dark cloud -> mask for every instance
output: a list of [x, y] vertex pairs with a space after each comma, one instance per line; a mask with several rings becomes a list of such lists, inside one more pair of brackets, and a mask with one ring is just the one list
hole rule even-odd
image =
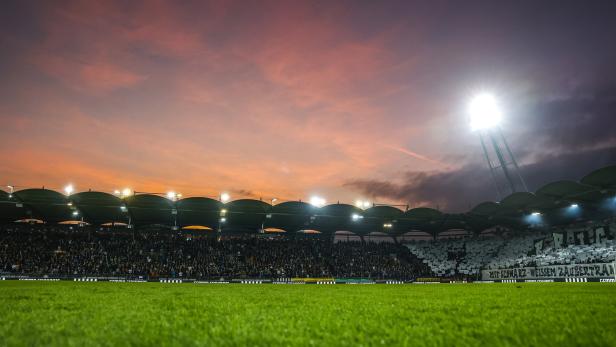
[[[497, 200], [493, 182], [485, 165], [473, 163], [454, 171], [442, 172], [420, 173], [412, 172], [405, 175], [406, 180], [401, 184], [377, 180], [355, 180], [347, 182], [346, 186], [373, 197], [406, 201], [412, 206], [421, 205], [439, 208], [451, 212], [464, 212], [481, 202], [488, 200]], [[616, 146], [607, 148], [579, 152], [556, 156], [547, 155], [542, 157], [535, 163], [523, 166], [520, 169], [531, 191], [535, 190], [548, 183], [559, 180], [579, 180], [585, 175], [598, 168], [616, 163]]]
[[523, 153], [536, 155], [541, 154], [568, 153], [616, 145], [616, 85], [606, 87], [578, 89], [548, 96], [537, 102], [519, 108], [518, 114], [514, 114], [512, 118], [519, 120], [511, 132], [516, 142], [516, 147]]
[[[507, 136], [514, 140], [514, 150], [523, 164], [520, 171], [530, 190], [534, 191], [543, 185], [558, 180], [578, 180], [588, 173], [598, 168], [616, 163], [616, 88], [614, 84], [597, 83], [603, 87], [569, 89], [517, 108], [517, 114], [511, 116], [518, 121], [509, 128]], [[497, 200], [496, 190], [486, 165], [476, 158], [456, 170], [435, 172], [413, 172], [405, 173], [401, 184], [378, 180], [354, 180], [347, 182], [347, 186], [374, 197], [408, 202], [412, 205], [425, 205], [442, 208], [453, 211], [466, 211], [476, 204], [486, 200]]]

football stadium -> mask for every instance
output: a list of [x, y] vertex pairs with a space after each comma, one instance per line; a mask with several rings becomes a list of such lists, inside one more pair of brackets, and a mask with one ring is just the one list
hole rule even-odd
[[401, 210], [391, 206], [357, 206], [339, 203], [321, 206], [299, 201], [269, 202], [246, 199], [233, 200], [132, 193], [122, 196], [97, 191], [73, 192], [70, 186], [63, 193], [42, 188], [3, 192], [0, 208], [3, 223], [0, 241], [1, 290], [3, 294], [2, 332], [7, 344], [129, 344], [226, 345], [387, 344], [452, 345], [499, 344], [524, 345], [610, 345], [616, 338], [613, 328], [616, 245], [612, 232], [616, 229], [616, 165], [593, 171], [578, 181], [560, 181], [547, 184], [535, 192], [516, 192], [497, 202], [485, 202], [464, 213], [451, 214], [428, 208]]
[[615, 1], [510, 1], [212, 0], [62, 0], [56, 1], [6, 0], [0, 12], [0, 238], [0, 346], [616, 346], [616, 44]]

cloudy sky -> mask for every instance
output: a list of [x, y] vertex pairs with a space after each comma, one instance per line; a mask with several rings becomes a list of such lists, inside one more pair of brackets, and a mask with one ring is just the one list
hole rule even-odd
[[616, 2], [612, 1], [305, 1], [168, 1], [4, 1], [0, 13], [0, 160], [0, 184], [60, 188], [70, 182], [79, 190], [91, 189], [106, 191], [127, 187], [146, 192], [179, 191], [186, 195], [214, 196], [227, 190], [233, 198], [256, 197], [296, 200], [319, 194], [329, 201], [354, 202], [357, 198], [461, 211], [495, 196], [476, 134], [470, 132], [465, 111], [469, 97], [480, 91], [491, 91], [500, 99], [505, 115], [503, 130], [521, 164], [521, 169], [532, 190], [558, 179], [578, 179], [593, 169], [616, 163]]

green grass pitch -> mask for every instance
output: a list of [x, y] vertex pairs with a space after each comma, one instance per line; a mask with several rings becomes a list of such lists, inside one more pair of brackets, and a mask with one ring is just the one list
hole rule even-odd
[[379, 346], [383, 345], [434, 346], [616, 346], [616, 285], [607, 283], [451, 284], [427, 285], [240, 285], [198, 284], [49, 282], [0, 281], [0, 346], [78, 346], [87, 345], [125, 346], [134, 345], [219, 346], [312, 346]]

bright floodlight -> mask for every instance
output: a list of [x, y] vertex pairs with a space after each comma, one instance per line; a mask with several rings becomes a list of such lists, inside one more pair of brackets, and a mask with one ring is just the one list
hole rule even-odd
[[483, 93], [476, 96], [470, 102], [468, 111], [470, 116], [470, 124], [473, 131], [493, 128], [499, 125], [503, 117], [496, 99], [492, 95]]
[[121, 193], [122, 197], [126, 197], [131, 195], [132, 193], [131, 189], [129, 188], [124, 188]]
[[356, 206], [356, 207], [364, 209], [369, 208], [371, 205], [372, 204], [368, 201], [361, 200], [357, 200], [355, 204]]
[[358, 214], [352, 214], [351, 218], [352, 218], [353, 221], [357, 221], [364, 218], [362, 217], [364, 216], [362, 216]]
[[171, 200], [174, 200], [176, 197], [176, 193], [174, 191], [171, 191], [167, 192], [167, 198]]
[[220, 196], [220, 198], [221, 202], [225, 203], [229, 201], [230, 199], [230, 195], [227, 193], [222, 193]]
[[317, 207], [321, 207], [325, 205], [326, 201], [325, 199], [317, 196], [314, 196], [310, 198], [310, 204]]
[[532, 212], [531, 215], [534, 216], [539, 216], [542, 214], [539, 212]]
[[74, 188], [72, 184], [67, 185], [64, 189], [64, 190], [66, 194], [66, 195], [70, 195], [74, 192]]
[[575, 203], [574, 203], [570, 205], [570, 208], [575, 209], [579, 207], [579, 205]]

